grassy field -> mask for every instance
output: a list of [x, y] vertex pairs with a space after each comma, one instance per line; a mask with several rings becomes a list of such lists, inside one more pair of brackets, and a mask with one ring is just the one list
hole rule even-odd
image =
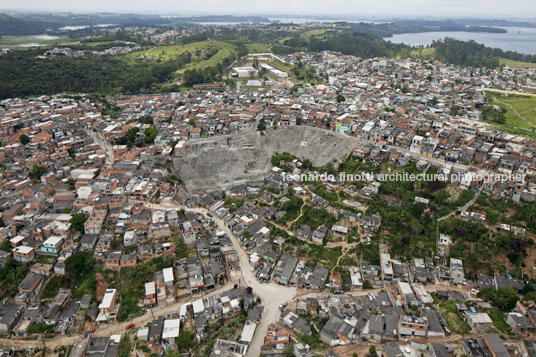
[[503, 64], [511, 68], [536, 68], [536, 63], [520, 62], [508, 59], [502, 59], [501, 57], [500, 62], [501, 66]]
[[67, 34], [56, 39], [46, 40], [36, 38], [33, 36], [2, 36], [0, 39], [0, 46], [5, 48], [5, 47], [9, 48], [18, 47], [22, 45], [37, 44], [36, 47], [41, 46], [49, 46], [60, 43], [64, 43], [70, 40]]
[[[204, 41], [182, 45], [160, 46], [154, 47], [148, 51], [144, 50], [131, 53], [125, 56], [126, 58], [130, 58], [148, 53], [151, 56], [155, 59], [167, 60], [174, 57], [188, 52], [192, 53], [193, 63], [187, 69], [198, 68], [205, 68], [216, 64], [236, 51], [236, 46], [231, 43], [220, 41]], [[249, 53], [263, 53], [268, 52], [268, 45], [259, 43], [247, 43], [246, 47]], [[205, 58], [205, 55], [210, 51], [215, 49], [219, 51], [209, 58]], [[178, 72], [183, 72], [186, 68]]]
[[499, 95], [488, 92], [487, 95], [490, 104], [503, 104], [507, 109], [505, 124], [494, 124], [491, 126], [495, 129], [507, 132], [516, 135], [522, 135], [536, 140], [536, 97], [510, 94], [506, 98]]
[[327, 29], [319, 29], [317, 30], [313, 30], [302, 33], [300, 36], [305, 38], [309, 38], [313, 36], [317, 36], [325, 34], [326, 30]]
[[422, 58], [431, 58], [435, 53], [435, 48], [423, 48], [422, 50], [416, 49], [418, 50], [412, 50], [411, 55], [414, 56]]
[[268, 51], [269, 45], [260, 43], [249, 43], [245, 45], [248, 50], [248, 52], [253, 54], [256, 53], [268, 53]]

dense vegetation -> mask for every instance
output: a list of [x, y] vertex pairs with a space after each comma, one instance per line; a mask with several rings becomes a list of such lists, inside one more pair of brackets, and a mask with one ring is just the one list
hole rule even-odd
[[111, 94], [120, 91], [127, 93], [136, 93], [160, 89], [160, 85], [171, 78], [173, 72], [185, 66], [188, 62], [188, 58], [184, 55], [165, 61], [134, 61], [130, 63], [112, 56], [103, 56], [87, 55], [75, 58], [70, 58], [59, 56], [48, 58], [39, 58], [42, 51], [33, 49], [24, 51], [15, 51], [0, 57], [0, 99], [15, 97], [23, 97], [41, 94], [53, 94], [63, 92], [77, 92]]
[[35, 35], [44, 33], [46, 28], [42, 25], [34, 22], [30, 22], [15, 18], [3, 13], [0, 16], [0, 36], [6, 35], [10, 36], [19, 35]]

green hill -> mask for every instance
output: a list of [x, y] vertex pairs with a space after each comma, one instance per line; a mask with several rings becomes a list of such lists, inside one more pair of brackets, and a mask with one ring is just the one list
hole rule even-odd
[[3, 13], [0, 16], [0, 36], [9, 36], [26, 35], [30, 35], [43, 34], [46, 30], [44, 26], [40, 24], [24, 21], [13, 17]]

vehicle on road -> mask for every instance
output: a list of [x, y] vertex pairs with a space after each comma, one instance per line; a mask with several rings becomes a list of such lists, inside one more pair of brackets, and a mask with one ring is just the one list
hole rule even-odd
[[127, 330], [131, 329], [135, 327], [135, 324], [131, 323], [132, 324], [127, 325], [126, 330]]

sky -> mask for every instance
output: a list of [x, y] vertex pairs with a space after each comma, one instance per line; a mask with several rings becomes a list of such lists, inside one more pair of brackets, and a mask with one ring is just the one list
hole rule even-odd
[[97, 0], [83, 1], [61, 0], [18, 0], [14, 2], [4, 0], [4, 4], [0, 4], [0, 9], [22, 11], [31, 11], [112, 12], [147, 13], [165, 15], [247, 15], [263, 15], [274, 14], [330, 16], [338, 15], [364, 18], [368, 16], [377, 17], [424, 16], [439, 17], [506, 18], [525, 18], [529, 16], [536, 17], [536, 1], [532, 0], [378, 0], [268, 0], [261, 1], [243, 0], [198, 0], [194, 1], [176, 0]]

